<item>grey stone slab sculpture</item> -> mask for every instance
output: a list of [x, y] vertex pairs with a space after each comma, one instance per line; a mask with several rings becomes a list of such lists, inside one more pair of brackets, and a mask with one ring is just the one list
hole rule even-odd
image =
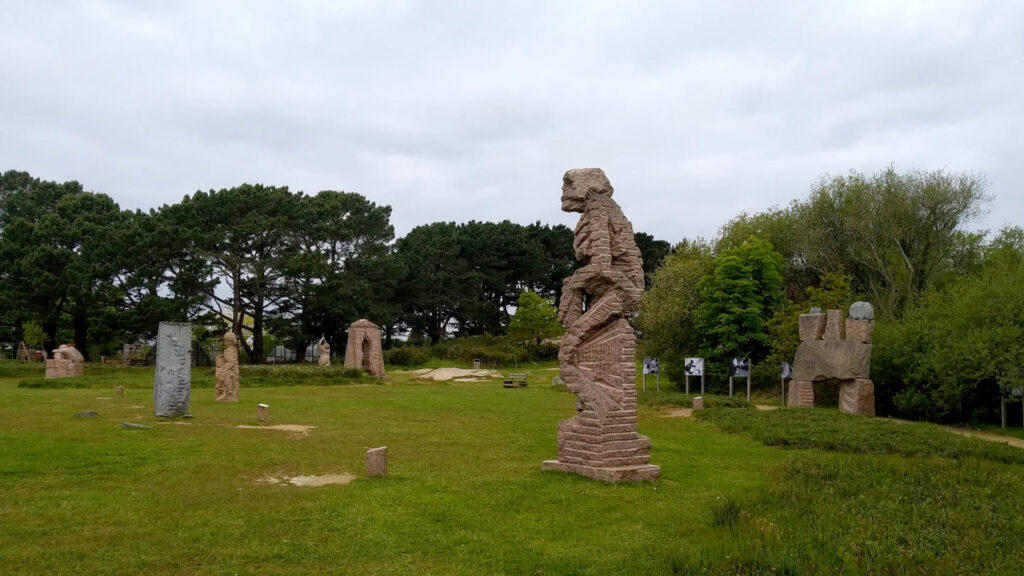
[[644, 287], [641, 253], [635, 242], [632, 226], [612, 197], [612, 186], [601, 169], [568, 170], [563, 179], [562, 211], [583, 213], [575, 230], [574, 249], [583, 266], [564, 282], [558, 315], [566, 330], [559, 352], [560, 376], [567, 389], [578, 396], [577, 415], [558, 424], [558, 459], [542, 462], [542, 469], [571, 472], [608, 482], [656, 480], [660, 477], [661, 467], [650, 464], [650, 439], [638, 433], [636, 397], [635, 334], [628, 320], [638, 306]]
[[191, 327], [190, 323], [162, 322], [159, 325], [156, 347], [156, 358], [154, 388], [154, 398], [155, 416], [160, 417], [179, 417], [189, 415], [191, 363]]

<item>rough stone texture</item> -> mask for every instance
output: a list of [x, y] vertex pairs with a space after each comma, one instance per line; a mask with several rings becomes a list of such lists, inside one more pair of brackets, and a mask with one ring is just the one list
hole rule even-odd
[[805, 381], [791, 380], [789, 388], [787, 405], [791, 407], [814, 407], [814, 394], [813, 383], [809, 381]]
[[237, 335], [233, 332], [229, 331], [225, 333], [223, 351], [217, 356], [215, 373], [216, 385], [216, 393], [215, 402], [239, 402], [239, 381], [238, 342]]
[[875, 416], [875, 411], [874, 387], [872, 381], [867, 379], [856, 379], [856, 380], [844, 382], [840, 387], [839, 410], [847, 413]]
[[867, 302], [859, 301], [850, 306], [849, 317], [855, 320], [866, 320], [870, 321], [873, 320], [874, 314], [873, 306]]
[[800, 317], [801, 344], [796, 352], [787, 402], [788, 406], [814, 406], [813, 382], [840, 380], [840, 394], [839, 409], [844, 412], [874, 416], [874, 388], [870, 378], [871, 343], [873, 331], [873, 322], [864, 316], [873, 316], [871, 305], [861, 301], [850, 308], [850, 319], [843, 322], [843, 310], [829, 310], [823, 341], [804, 337], [812, 332], [810, 326], [805, 333], [805, 314]]
[[148, 429], [151, 427], [144, 425], [135, 423], [127, 422], [122, 422], [121, 427], [125, 429]]
[[558, 315], [566, 330], [559, 352], [561, 381], [578, 397], [577, 415], [558, 424], [558, 459], [543, 462], [542, 469], [572, 472], [607, 482], [654, 480], [660, 477], [660, 467], [650, 464], [650, 439], [637, 433], [635, 354], [635, 333], [627, 320], [637, 307], [644, 288], [641, 254], [635, 242], [631, 225], [612, 198], [612, 187], [601, 169], [568, 170], [563, 178], [562, 211], [583, 213], [575, 230], [574, 249], [583, 266], [564, 282]]
[[318, 364], [322, 367], [329, 367], [331, 364], [331, 346], [323, 336], [318, 343]]
[[270, 424], [270, 410], [268, 404], [262, 404], [258, 404], [257, 411], [257, 422], [260, 424]]
[[802, 342], [814, 340], [820, 340], [823, 338], [826, 326], [827, 316], [819, 313], [820, 314], [803, 314], [799, 316], [799, 335]]
[[117, 398], [123, 398], [124, 396], [124, 387], [122, 386], [119, 386], [115, 387], [115, 394]]
[[99, 416], [98, 412], [94, 411], [83, 411], [73, 415], [73, 418], [98, 418]]
[[381, 344], [381, 329], [368, 320], [362, 319], [350, 324], [344, 364], [345, 368], [361, 368], [373, 376], [379, 378], [384, 378], [385, 372]]
[[802, 342], [796, 353], [792, 376], [793, 380], [812, 381], [820, 381], [830, 379], [844, 380], [848, 379], [869, 378], [871, 349], [870, 345], [848, 340], [822, 340]]
[[851, 318], [846, 320], [846, 338], [848, 341], [859, 342], [865, 344], [871, 344], [873, 335], [873, 322], [869, 320], [860, 320]]
[[843, 314], [843, 310], [828, 310], [827, 315], [827, 322], [823, 337], [824, 340], [843, 340], [845, 337], [845, 330]]
[[692, 403], [692, 410], [700, 410], [704, 409], [703, 397], [698, 396], [693, 398]]
[[387, 477], [388, 448], [385, 446], [371, 449], [366, 452], [366, 475], [368, 478], [379, 477]]
[[61, 378], [83, 376], [84, 358], [80, 352], [72, 346], [62, 345], [58, 348], [53, 350], [53, 359], [46, 360], [45, 367], [45, 378]]
[[180, 417], [188, 415], [190, 398], [191, 356], [191, 327], [190, 323], [162, 322], [159, 325], [156, 346], [156, 358], [154, 382], [154, 398], [155, 416], [160, 417]]

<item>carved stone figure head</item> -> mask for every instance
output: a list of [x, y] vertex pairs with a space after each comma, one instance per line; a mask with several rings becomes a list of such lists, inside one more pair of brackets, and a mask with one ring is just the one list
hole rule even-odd
[[613, 188], [605, 174], [600, 168], [588, 168], [584, 169], [572, 169], [567, 171], [563, 177], [562, 200], [562, 210], [568, 212], [584, 212], [588, 200], [600, 195], [611, 197]]
[[238, 343], [237, 336], [233, 331], [227, 331], [224, 336], [224, 342], [225, 346], [237, 346]]

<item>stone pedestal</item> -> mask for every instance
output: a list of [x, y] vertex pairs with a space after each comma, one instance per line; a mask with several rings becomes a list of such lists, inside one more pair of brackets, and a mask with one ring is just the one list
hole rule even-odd
[[868, 379], [856, 379], [856, 380], [845, 382], [840, 386], [839, 410], [846, 413], [859, 414], [873, 417], [875, 413], [874, 387], [872, 381]]
[[257, 420], [258, 424], [265, 425], [270, 423], [270, 410], [268, 404], [258, 404], [257, 411]]
[[693, 397], [692, 406], [693, 410], [703, 410], [704, 406], [703, 398], [699, 396], [694, 398]]
[[368, 478], [379, 477], [387, 477], [388, 449], [386, 446], [369, 449], [366, 454], [366, 475]]
[[124, 396], [124, 387], [122, 386], [119, 386], [115, 387], [115, 394], [117, 398], [123, 398]]
[[154, 398], [155, 416], [160, 417], [179, 417], [189, 415], [191, 363], [191, 327], [190, 323], [160, 322], [156, 345], [156, 361], [154, 381]]
[[660, 479], [661, 467], [649, 464], [614, 467], [594, 467], [577, 464], [567, 463], [556, 460], [542, 461], [542, 470], [553, 470], [578, 474], [601, 481], [612, 483], [650, 481], [654, 481]]
[[813, 383], [809, 381], [792, 380], [790, 383], [787, 401], [787, 405], [791, 407], [814, 407], [814, 392]]

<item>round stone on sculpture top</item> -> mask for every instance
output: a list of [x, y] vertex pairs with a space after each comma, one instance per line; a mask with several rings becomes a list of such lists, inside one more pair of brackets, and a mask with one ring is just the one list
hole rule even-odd
[[873, 306], [867, 302], [859, 301], [851, 305], [849, 312], [849, 318], [853, 320], [873, 320], [874, 313]]

